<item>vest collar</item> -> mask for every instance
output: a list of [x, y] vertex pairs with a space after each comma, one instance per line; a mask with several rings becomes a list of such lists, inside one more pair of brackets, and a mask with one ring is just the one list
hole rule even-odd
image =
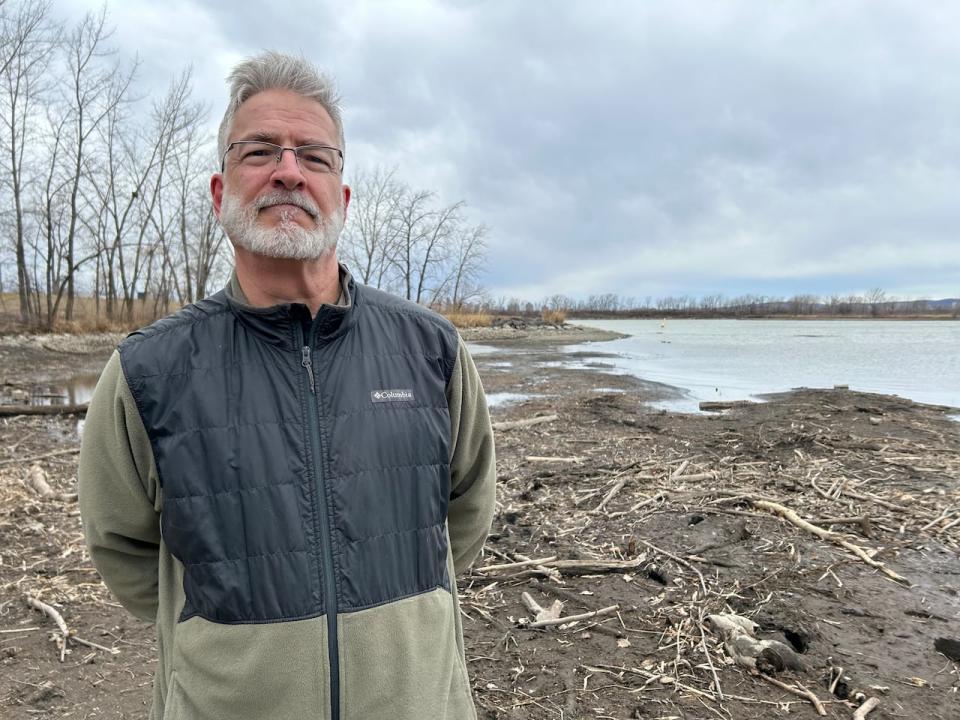
[[302, 343], [300, 337], [307, 338], [312, 330], [315, 346], [323, 344], [347, 331], [355, 319], [356, 284], [347, 268], [340, 263], [339, 274], [341, 291], [337, 304], [322, 304], [313, 319], [308, 307], [301, 303], [284, 303], [266, 307], [258, 307], [250, 305], [240, 286], [235, 269], [224, 292], [231, 311], [246, 328], [265, 341], [288, 350], [298, 349]]

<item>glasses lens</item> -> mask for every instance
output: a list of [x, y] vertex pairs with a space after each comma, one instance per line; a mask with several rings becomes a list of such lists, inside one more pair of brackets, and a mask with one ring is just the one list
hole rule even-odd
[[342, 162], [340, 152], [333, 148], [321, 145], [308, 145], [295, 148], [281, 147], [271, 143], [252, 141], [238, 141], [233, 144], [239, 164], [248, 167], [261, 167], [277, 162], [279, 153], [286, 150], [295, 152], [301, 170], [318, 173], [339, 173], [342, 169]]
[[302, 146], [296, 149], [301, 168], [307, 171], [326, 173], [335, 173], [340, 171], [340, 158], [339, 154], [335, 149], [319, 145], [311, 145], [309, 146]]
[[250, 142], [239, 142], [235, 144], [235, 150], [240, 164], [253, 167], [258, 167], [266, 165], [272, 161], [275, 162], [279, 147], [268, 143]]

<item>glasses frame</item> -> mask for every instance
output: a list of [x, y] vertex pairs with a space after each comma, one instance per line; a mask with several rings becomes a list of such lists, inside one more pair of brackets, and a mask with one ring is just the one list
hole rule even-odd
[[[316, 143], [292, 147], [290, 146], [282, 146], [265, 141], [255, 140], [239, 140], [229, 144], [226, 149], [221, 158], [221, 173], [225, 171], [225, 161], [226, 157], [235, 146], [249, 144], [254, 144], [272, 147], [276, 150], [275, 155], [275, 161], [278, 166], [282, 160], [283, 152], [289, 150], [293, 152], [297, 165], [301, 169], [299, 152], [311, 148], [319, 148], [336, 151], [340, 159], [340, 168], [335, 172], [330, 174], [342, 175], [344, 167], [344, 155], [341, 149], [329, 145]], [[309, 171], [311, 175], [316, 173]]]

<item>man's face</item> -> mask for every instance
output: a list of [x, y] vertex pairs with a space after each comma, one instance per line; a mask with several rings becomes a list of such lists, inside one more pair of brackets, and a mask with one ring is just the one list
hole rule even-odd
[[[301, 260], [314, 259], [333, 251], [344, 221], [351, 190], [341, 183], [340, 173], [319, 173], [301, 169], [293, 152], [283, 152], [281, 162], [252, 167], [239, 162], [239, 154], [236, 147], [227, 154], [223, 171], [210, 178], [214, 210], [232, 243], [260, 255]], [[339, 146], [335, 125], [327, 112], [319, 103], [286, 90], [266, 90], [248, 99], [235, 113], [230, 129], [227, 143], [242, 140], [258, 140], [289, 147], [313, 144]]]

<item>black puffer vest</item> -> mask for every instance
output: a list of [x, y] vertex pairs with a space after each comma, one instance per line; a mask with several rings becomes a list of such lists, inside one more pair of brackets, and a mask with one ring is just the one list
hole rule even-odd
[[305, 305], [284, 305], [254, 310], [221, 292], [129, 336], [120, 346], [123, 370], [151, 441], [163, 493], [162, 534], [169, 551], [183, 564], [186, 602], [180, 620], [196, 615], [218, 623], [258, 623], [300, 619], [356, 611], [442, 587], [449, 589], [445, 527], [449, 494], [450, 422], [446, 391], [458, 350], [457, 332], [443, 319], [415, 305], [349, 281], [350, 307], [324, 306], [312, 321]]

